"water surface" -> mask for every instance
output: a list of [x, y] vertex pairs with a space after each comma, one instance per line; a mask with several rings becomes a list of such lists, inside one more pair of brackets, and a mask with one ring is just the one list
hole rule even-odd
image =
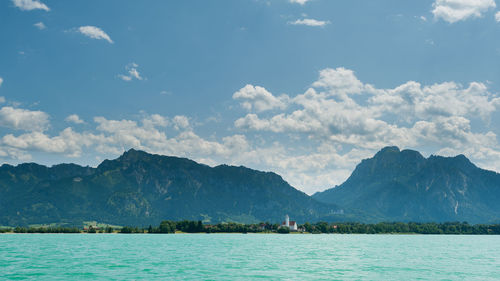
[[2, 234], [0, 238], [0, 279], [15, 280], [163, 280], [167, 279], [208, 280], [247, 280], [251, 279], [290, 280], [306, 279], [331, 280], [405, 280], [491, 280], [500, 278], [500, 236], [407, 235], [288, 235], [238, 234], [214, 234], [154, 235], [134, 234], [130, 235], [108, 234]]

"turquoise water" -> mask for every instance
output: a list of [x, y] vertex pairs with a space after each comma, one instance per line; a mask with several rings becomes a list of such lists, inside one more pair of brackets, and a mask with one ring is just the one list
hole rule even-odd
[[16, 280], [170, 280], [188, 279], [193, 280], [250, 280], [254, 279], [291, 280], [436, 280], [500, 280], [500, 236], [371, 235], [288, 235], [234, 234], [137, 235], [101, 234], [2, 234], [0, 238], [0, 280]]

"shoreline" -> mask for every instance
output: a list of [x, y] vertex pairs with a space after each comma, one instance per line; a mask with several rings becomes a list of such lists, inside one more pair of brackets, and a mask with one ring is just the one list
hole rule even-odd
[[294, 235], [301, 234], [378, 234], [401, 235], [415, 235], [419, 234], [426, 235], [500, 235], [500, 224], [479, 224], [471, 225], [465, 222], [423, 223], [384, 222], [369, 224], [351, 222], [343, 223], [329, 223], [325, 222], [307, 223], [299, 225], [297, 230], [279, 224], [263, 223], [245, 224], [230, 222], [231, 223], [204, 224], [200, 221], [163, 221], [158, 225], [146, 227], [130, 226], [118, 226], [95, 222], [89, 225], [68, 227], [53, 224], [19, 227], [1, 226], [0, 233], [8, 234], [19, 233], [29, 233], [91, 234], [187, 234], [290, 234]]
[[443, 233], [439, 234], [431, 233], [426, 234], [422, 233], [314, 233], [304, 232], [288, 233], [266, 232], [247, 233], [241, 232], [225, 232], [211, 233], [203, 232], [189, 233], [185, 232], [173, 233], [122, 233], [118, 232], [108, 233], [89, 233], [85, 232], [75, 233], [44, 233], [40, 232], [28, 233], [4, 232], [0, 234], [1, 235], [37, 235], [35, 234], [44, 235], [58, 234], [71, 235], [87, 234], [90, 235], [197, 235], [201, 234], [206, 235], [208, 234], [213, 235], [226, 235], [230, 234], [247, 235], [314, 235], [365, 235], [369, 236], [380, 235], [424, 235], [447, 236], [496, 236], [500, 234], [447, 234]]

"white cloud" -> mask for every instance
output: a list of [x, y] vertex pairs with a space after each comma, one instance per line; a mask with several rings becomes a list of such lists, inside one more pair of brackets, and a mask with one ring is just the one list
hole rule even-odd
[[138, 70], [137, 71], [138, 65], [135, 63], [130, 63], [125, 67], [126, 71], [127, 69], [128, 75], [124, 75], [122, 74], [118, 75], [118, 77], [125, 81], [130, 81], [133, 79], [142, 80], [144, 79], [140, 74]]
[[[377, 89], [368, 84], [364, 84], [355, 76], [353, 71], [342, 68], [320, 70], [320, 76], [313, 86], [327, 91], [319, 92], [313, 88], [308, 89], [305, 93], [290, 99], [291, 104], [298, 108], [289, 113], [285, 111], [264, 119], [255, 114], [249, 114], [235, 121], [235, 126], [242, 129], [283, 133], [289, 132], [306, 134], [313, 138], [333, 140], [341, 143], [355, 145], [359, 147], [375, 147], [382, 144], [390, 137], [406, 144], [415, 144], [408, 139], [410, 131], [417, 129], [406, 126], [410, 124], [416, 124], [420, 121], [434, 122], [443, 124], [449, 121], [451, 117], [472, 118], [480, 117], [486, 123], [492, 113], [500, 108], [500, 98], [489, 93], [485, 84], [474, 82], [465, 87], [453, 82], [448, 82], [422, 87], [419, 83], [411, 81], [392, 89]], [[352, 99], [349, 94], [358, 94], [363, 104]], [[462, 131], [467, 131], [464, 126]]]
[[27, 152], [26, 151], [14, 148], [4, 147], [0, 147], [0, 158], [7, 159], [12, 159], [18, 161], [28, 161], [32, 160], [32, 159], [31, 155]]
[[464, 116], [478, 116], [487, 121], [489, 117], [496, 109], [496, 105], [500, 99], [489, 93], [485, 84], [476, 82], [472, 82], [466, 88], [454, 82], [446, 82], [422, 87], [418, 82], [410, 81], [391, 90], [382, 91], [377, 95], [373, 96], [370, 100], [374, 105], [379, 105], [383, 111], [407, 116], [410, 120], [421, 119], [431, 119], [435, 117]]
[[120, 74], [119, 73], [118, 77], [125, 81], [127, 81], [127, 82], [132, 80], [132, 77]]
[[328, 68], [320, 71], [320, 76], [319, 80], [315, 81], [313, 84], [314, 87], [324, 88], [328, 89], [331, 94], [335, 95], [358, 94], [363, 91], [365, 87], [364, 84], [359, 81], [352, 70], [346, 69], [341, 67], [334, 69]]
[[176, 130], [180, 130], [185, 129], [183, 130], [190, 128], [189, 118], [185, 116], [183, 116], [177, 115], [179, 116], [175, 116], [172, 121]]
[[82, 26], [78, 28], [78, 31], [82, 34], [88, 37], [93, 39], [104, 40], [108, 41], [110, 43], [115, 43], [111, 40], [110, 36], [101, 29], [95, 26]]
[[247, 109], [249, 111], [255, 110], [259, 112], [270, 110], [276, 108], [284, 109], [289, 98], [285, 95], [279, 96], [281, 97], [276, 97], [269, 92], [264, 88], [259, 86], [255, 86], [248, 84], [233, 94], [233, 99], [238, 100], [242, 100], [241, 104], [243, 108]]
[[498, 22], [500, 22], [500, 11], [498, 11], [495, 15], [495, 20]]
[[315, 27], [322, 27], [328, 24], [330, 24], [330, 21], [324, 21], [313, 19], [303, 18], [305, 19], [296, 19], [298, 20], [288, 22], [288, 24], [295, 25], [303, 25]]
[[6, 100], [5, 97], [1, 96], [0, 97], [0, 103], [5, 103]]
[[308, 1], [311, 1], [309, 0], [289, 0], [291, 4], [292, 3], [296, 3], [302, 5], [306, 4]]
[[165, 127], [170, 124], [169, 120], [163, 116], [162, 116], [158, 114], [153, 114], [149, 116], [144, 118], [143, 117], [142, 123], [143, 123], [145, 127], [154, 127], [156, 126], [161, 127]]
[[3, 79], [4, 78], [0, 77], [0, 87], [3, 83]]
[[0, 141], [0, 151], [10, 151], [14, 159], [19, 158], [19, 155], [24, 158], [31, 158], [29, 153], [33, 151], [64, 155], [68, 157], [80, 157], [84, 149], [94, 146], [98, 148], [104, 143], [114, 141], [103, 134], [95, 134], [86, 132], [82, 133], [75, 132], [72, 128], [66, 128], [57, 135], [52, 137], [42, 132], [33, 132], [22, 134], [18, 136], [14, 136], [13, 134], [6, 134]]
[[373, 115], [373, 110], [361, 107], [349, 98], [340, 101], [336, 100], [326, 93], [318, 93], [313, 89], [309, 89], [305, 94], [297, 96], [293, 100], [294, 105], [300, 108], [289, 113], [280, 113], [269, 118], [260, 118], [254, 114], [250, 114], [243, 118], [236, 120], [235, 127], [246, 129], [268, 131], [279, 133], [301, 133], [306, 134], [313, 138], [320, 139], [330, 139], [337, 136], [341, 142], [348, 143], [353, 143], [359, 138], [373, 134], [381, 134], [386, 124], [380, 120], [376, 120]]
[[49, 7], [45, 5], [45, 4], [38, 0], [12, 0], [13, 4], [20, 9], [24, 11], [36, 10], [37, 9], [48, 11], [50, 11]]
[[42, 22], [37, 22], [39, 23], [35, 23], [34, 26], [41, 30], [42, 30], [46, 29], [46, 25]]
[[[1, 139], [1, 143], [12, 148], [23, 149], [27, 149], [52, 153], [62, 153], [68, 150], [67, 145], [69, 141], [60, 136], [57, 136], [52, 138], [48, 136], [41, 132], [30, 132], [32, 133], [23, 134], [17, 137], [11, 134], [7, 134]], [[68, 131], [64, 132], [63, 130], [62, 134], [68, 134]], [[67, 130], [72, 130], [68, 128]]]
[[66, 122], [74, 123], [77, 124], [81, 124], [86, 123], [76, 114], [72, 114], [68, 116], [65, 119]]
[[471, 18], [475, 18], [482, 17], [485, 12], [492, 8], [496, 7], [495, 0], [436, 0], [433, 4], [433, 8], [432, 12], [437, 20], [440, 18], [450, 23], [454, 23], [458, 21], [465, 20]]
[[33, 111], [6, 106], [0, 109], [0, 126], [6, 127], [17, 130], [34, 131], [43, 131], [47, 129], [49, 125], [49, 116], [47, 113], [40, 111]]
[[[179, 131], [177, 135], [173, 137], [167, 137], [166, 132], [162, 129], [168, 122], [166, 118], [158, 115], [153, 115], [145, 118], [140, 122], [132, 120], [109, 120], [103, 117], [97, 117], [93, 119], [98, 125], [96, 129], [103, 134], [92, 137], [95, 141], [94, 145], [96, 150], [102, 153], [120, 154], [124, 150], [132, 147], [146, 150], [150, 152], [185, 157], [189, 157], [207, 164], [222, 163], [214, 160], [220, 157], [227, 159], [243, 151], [242, 149], [248, 146], [245, 136], [237, 135], [224, 137], [222, 141], [208, 140], [202, 138], [193, 132], [189, 125], [188, 117], [182, 116], [177, 116], [171, 119], [172, 125]], [[161, 122], [151, 122], [152, 119], [161, 120]]]

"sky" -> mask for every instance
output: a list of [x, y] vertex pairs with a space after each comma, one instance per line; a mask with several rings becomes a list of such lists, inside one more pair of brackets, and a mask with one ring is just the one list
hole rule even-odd
[[159, 1], [107, 0], [64, 1], [46, 0], [5, 0], [0, 2], [0, 162], [14, 165], [25, 162], [35, 162], [46, 165], [69, 162], [96, 167], [103, 159], [114, 159], [130, 148], [165, 155], [186, 157], [211, 166], [229, 164], [278, 173], [293, 186], [309, 194], [335, 186], [346, 180], [359, 162], [387, 146], [418, 150], [425, 156], [436, 155], [451, 156], [463, 154], [481, 168], [500, 172], [500, 8], [494, 0], [338, 0], [215, 0]]

